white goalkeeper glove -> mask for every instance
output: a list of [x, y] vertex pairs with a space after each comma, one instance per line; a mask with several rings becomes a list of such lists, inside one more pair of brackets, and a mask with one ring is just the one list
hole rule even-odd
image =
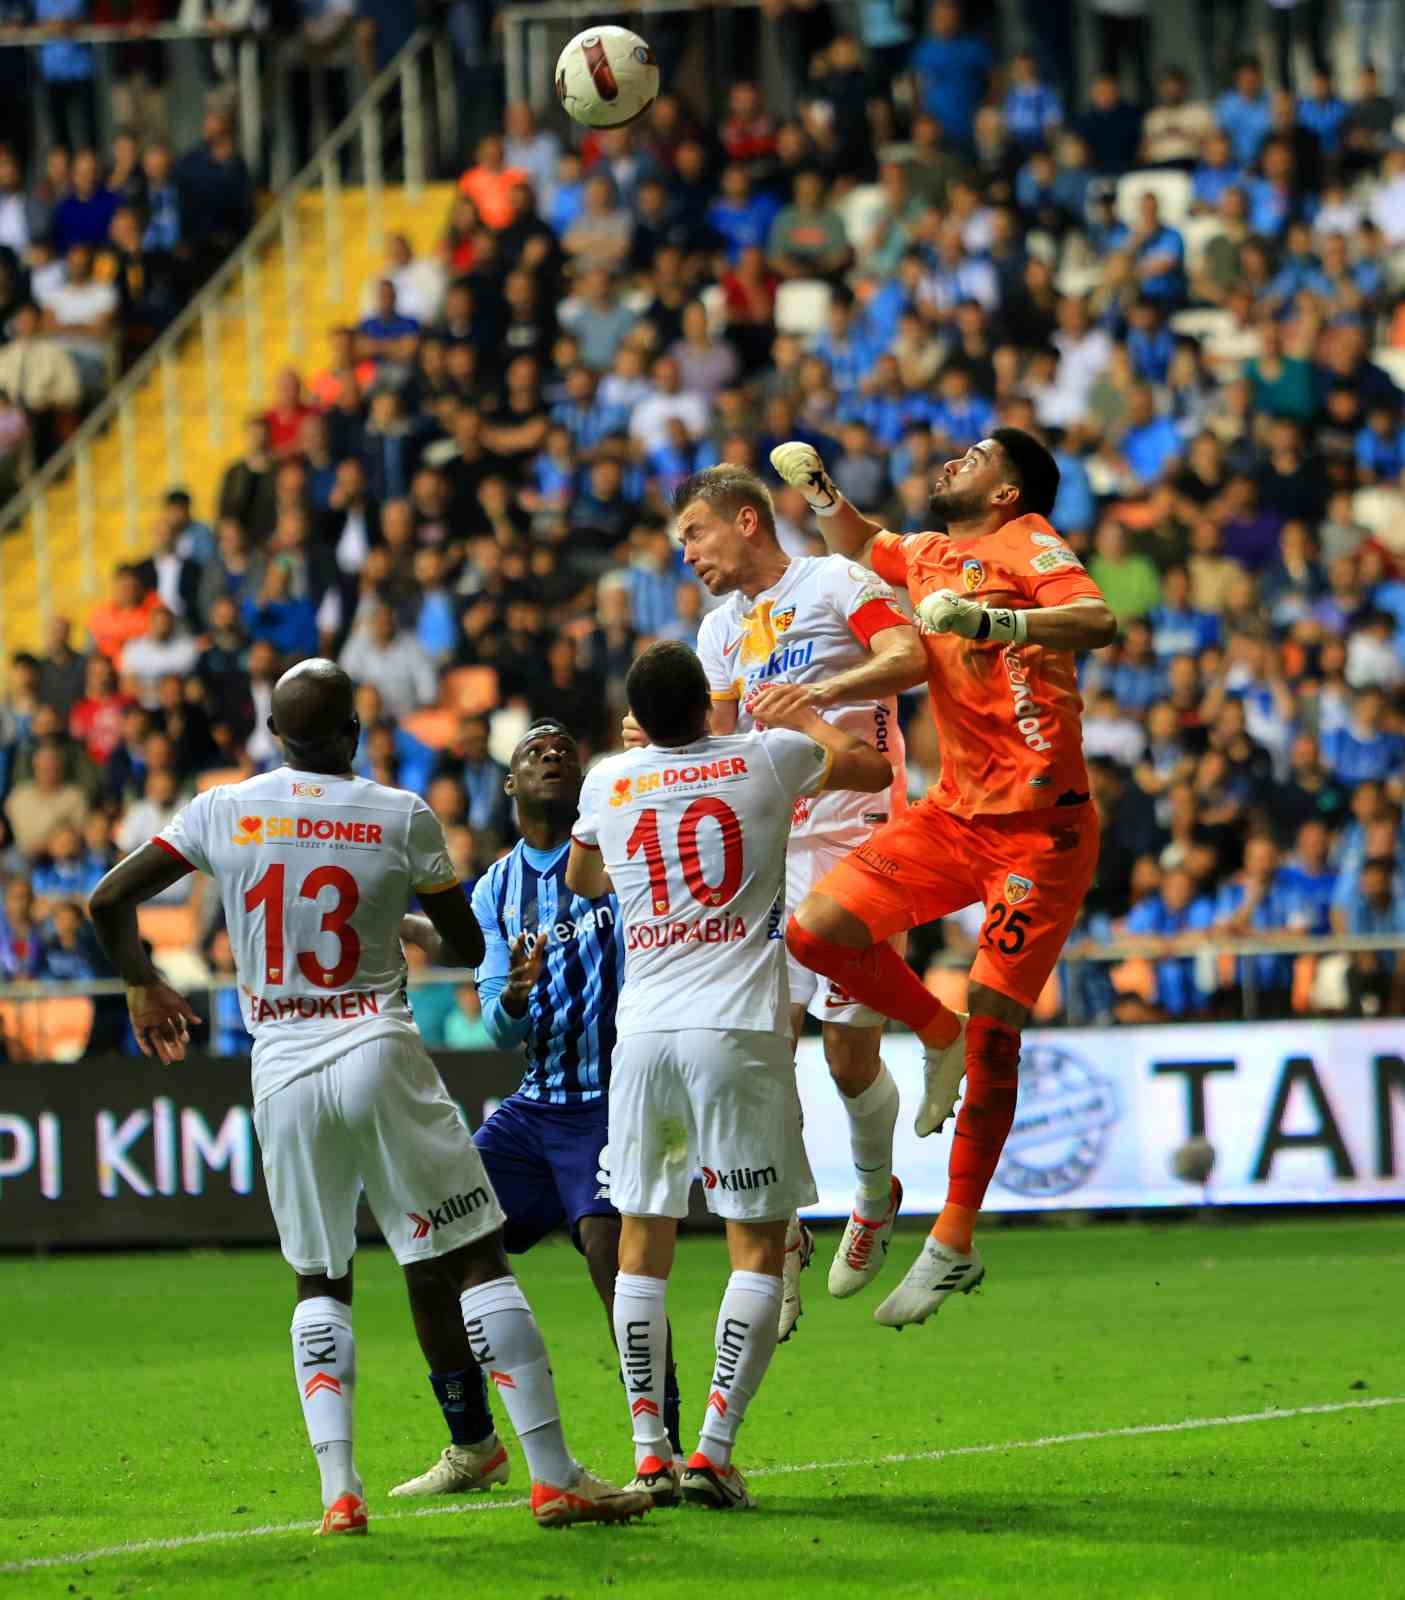
[[840, 508], [841, 495], [825, 469], [818, 452], [809, 444], [797, 441], [789, 441], [778, 446], [770, 452], [770, 462], [783, 481], [800, 490], [813, 512], [820, 517], [832, 515]]
[[922, 632], [939, 634], [952, 633], [972, 641], [996, 643], [1025, 643], [1027, 636], [1027, 612], [1001, 607], [990, 607], [963, 597], [948, 588], [928, 594], [915, 608]]

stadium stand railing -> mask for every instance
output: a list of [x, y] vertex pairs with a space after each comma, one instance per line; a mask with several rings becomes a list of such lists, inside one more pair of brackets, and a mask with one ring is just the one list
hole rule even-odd
[[[424, 28], [416, 33], [254, 226], [247, 238], [64, 445], [0, 512], [0, 657], [38, 646], [54, 614], [84, 614], [98, 598], [113, 565], [146, 549], [142, 518], [163, 488], [178, 482], [205, 496], [213, 493], [246, 414], [264, 408], [268, 376], [282, 365], [305, 358], [330, 327], [351, 317], [363, 282], [380, 257], [389, 231], [403, 231], [425, 247], [435, 237], [452, 189], [429, 194], [433, 132], [452, 148], [456, 123], [452, 76], [441, 37]], [[363, 181], [352, 187], [341, 176], [346, 158], [355, 158]], [[393, 158], [404, 181], [392, 187], [385, 176]]]

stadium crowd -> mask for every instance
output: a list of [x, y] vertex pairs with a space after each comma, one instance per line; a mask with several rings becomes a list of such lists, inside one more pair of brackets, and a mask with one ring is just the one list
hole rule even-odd
[[[1085, 1020], [1405, 1011], [1405, 961], [1374, 951], [1304, 965], [1276, 946], [1308, 934], [1405, 934], [1405, 426], [1398, 381], [1405, 359], [1405, 147], [1368, 51], [1388, 5], [1355, 7], [1362, 64], [1349, 85], [1330, 78], [1320, 3], [1275, 3], [1274, 87], [1258, 58], [1222, 59], [1213, 29], [1198, 61], [1146, 81], [1145, 6], [1091, 0], [1104, 57], [1080, 98], [1057, 36], [1002, 55], [952, 0], [937, 0], [919, 37], [843, 33], [826, 5], [805, 11], [810, 55], [794, 119], [773, 118], [756, 85], [738, 81], [714, 127], [669, 93], [632, 129], [573, 138], [516, 104], [478, 145], [433, 258], [394, 237], [358, 324], [329, 330], [330, 358], [315, 370], [283, 373], [208, 506], [173, 487], [154, 513], [148, 559], [119, 569], [94, 613], [57, 623], [46, 655], [13, 659], [0, 720], [4, 892], [0, 966], [9, 979], [101, 973], [77, 903], [118, 852], [151, 835], [200, 781], [277, 761], [265, 724], [272, 682], [292, 659], [333, 653], [361, 683], [361, 773], [422, 792], [445, 821], [459, 872], [472, 881], [514, 835], [501, 758], [528, 717], [560, 716], [595, 753], [615, 744], [625, 672], [642, 640], [693, 639], [707, 603], [669, 538], [670, 489], [696, 467], [725, 459], [769, 473], [769, 449], [789, 437], [814, 443], [848, 497], [898, 530], [922, 530], [932, 467], [1002, 422], [1041, 432], [1063, 470], [1053, 522], [1081, 553], [1123, 626], [1119, 643], [1085, 660], [1086, 748], [1104, 834], [1099, 876], [1051, 1014]], [[433, 1043], [481, 1039], [472, 989], [418, 1001]], [[905, 708], [912, 792], [934, 780], [940, 750], [915, 698]], [[963, 913], [913, 942], [918, 969], [969, 949], [975, 928]], [[779, 528], [793, 553], [820, 550], [799, 496], [775, 484]], [[201, 948], [212, 970], [230, 970], [227, 938], [204, 917]], [[1209, 931], [1263, 946], [1235, 960], [1203, 953]], [[1115, 969], [1092, 958], [1112, 939], [1147, 956]], [[213, 1019], [227, 1049], [239, 1046], [237, 1009]]]

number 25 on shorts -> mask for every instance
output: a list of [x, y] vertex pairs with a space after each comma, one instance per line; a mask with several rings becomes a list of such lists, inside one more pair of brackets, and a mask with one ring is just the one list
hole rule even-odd
[[1026, 931], [1032, 919], [1029, 913], [1013, 909], [1004, 900], [996, 902], [991, 908], [980, 935], [980, 943], [1005, 955], [1017, 955], [1024, 949]]

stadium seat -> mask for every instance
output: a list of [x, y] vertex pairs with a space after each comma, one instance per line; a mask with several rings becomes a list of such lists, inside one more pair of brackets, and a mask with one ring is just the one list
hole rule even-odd
[[1374, 347], [1371, 353], [1372, 362], [1386, 372], [1397, 386], [1405, 387], [1405, 350], [1386, 345]]
[[1199, 269], [1209, 244], [1225, 231], [1219, 218], [1212, 216], [1188, 216], [1177, 225], [1185, 245], [1187, 269], [1193, 273]]
[[1177, 228], [1189, 214], [1192, 195], [1192, 184], [1189, 175], [1183, 172], [1163, 170], [1137, 170], [1126, 174], [1118, 180], [1116, 195], [1116, 211], [1120, 220], [1129, 225], [1135, 225], [1137, 208], [1141, 195], [1149, 191], [1155, 194], [1159, 202], [1161, 218], [1165, 224]]
[[403, 719], [401, 725], [408, 734], [436, 751], [445, 748], [453, 738], [457, 728], [461, 712], [451, 708], [429, 708], [411, 714]]
[[193, 905], [164, 906], [148, 904], [138, 908], [138, 921], [142, 937], [148, 940], [158, 952], [164, 949], [187, 949], [198, 943], [198, 919]]
[[832, 292], [828, 284], [818, 280], [793, 280], [780, 285], [775, 306], [775, 321], [778, 332], [810, 337], [823, 332], [826, 327]]
[[701, 289], [698, 297], [705, 310], [709, 335], [713, 337], [720, 337], [726, 328], [726, 292], [720, 284], [708, 284]]
[[851, 247], [858, 252], [867, 243], [884, 203], [884, 192], [878, 184], [859, 184], [852, 189], [835, 205]]
[[441, 702], [444, 708], [452, 710], [459, 715], [476, 715], [488, 712], [499, 704], [498, 674], [493, 667], [470, 666], [454, 669], [445, 674], [441, 683]]
[[1170, 328], [1173, 333], [1193, 338], [1205, 344], [1213, 344], [1217, 338], [1223, 339], [1234, 333], [1236, 326], [1234, 314], [1230, 311], [1213, 308], [1200, 308], [1176, 312], [1170, 319]]

